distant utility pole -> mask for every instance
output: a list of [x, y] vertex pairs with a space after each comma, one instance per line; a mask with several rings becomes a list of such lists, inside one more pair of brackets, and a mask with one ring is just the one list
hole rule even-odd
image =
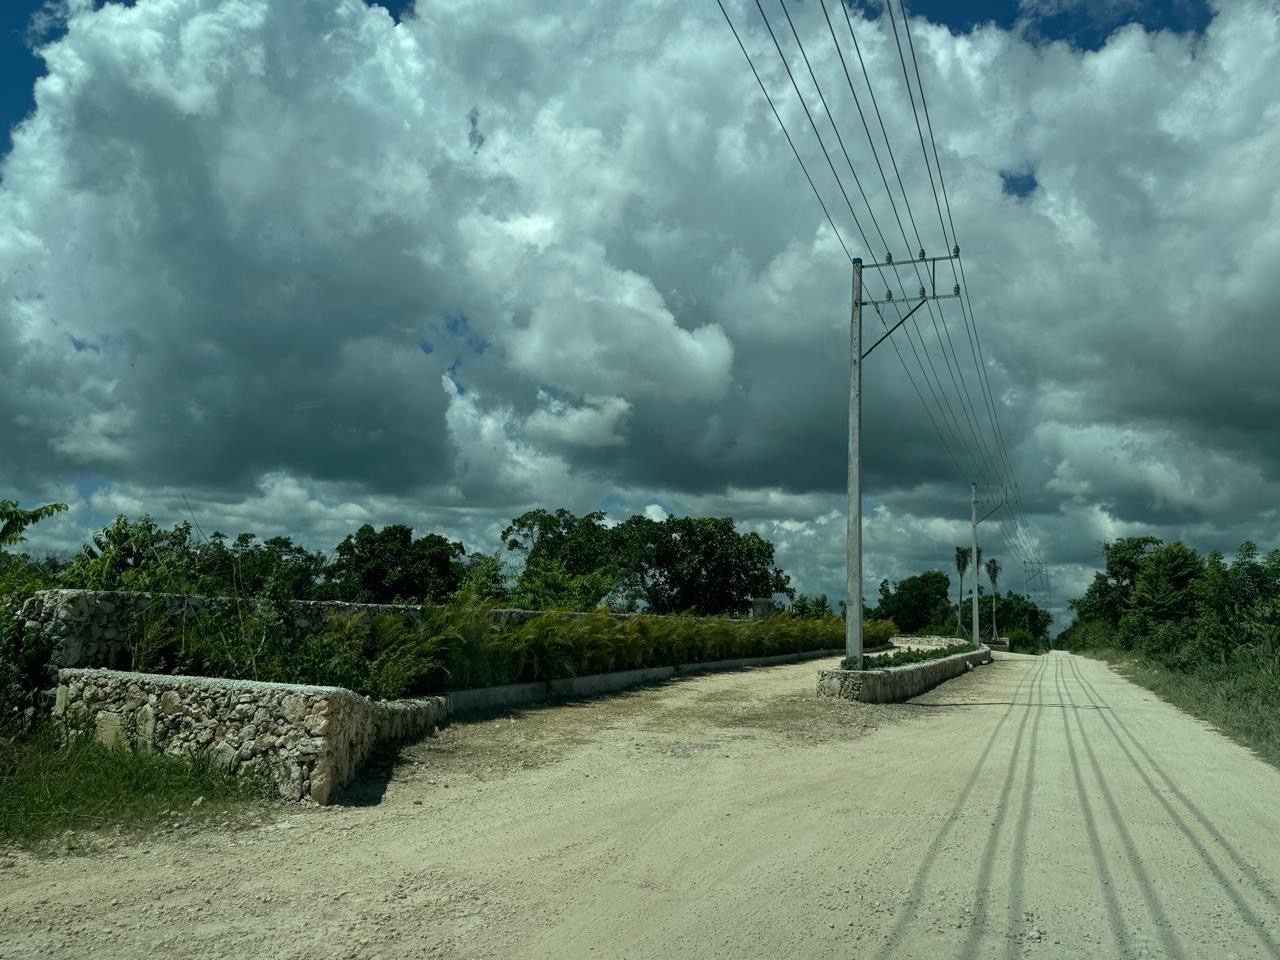
[[[863, 652], [862, 631], [863, 594], [862, 585], [862, 562], [860, 448], [862, 421], [862, 362], [927, 301], [960, 297], [959, 284], [954, 284], [951, 294], [938, 294], [936, 287], [936, 262], [957, 259], [960, 251], [956, 245], [949, 256], [927, 257], [923, 248], [916, 259], [897, 263], [887, 254], [885, 262], [867, 265], [884, 273], [884, 269], [910, 265], [918, 272], [920, 263], [929, 265], [932, 289], [928, 292], [922, 285], [916, 297], [896, 296], [888, 289], [883, 299], [863, 300], [863, 260], [853, 257], [852, 300], [850, 334], [850, 373], [848, 439], [847, 593], [846, 610], [846, 656], [857, 661], [857, 667], [861, 669]], [[868, 348], [863, 351], [862, 306], [873, 306], [880, 315], [880, 304], [913, 302], [917, 302]]]
[[[979, 628], [979, 594], [981, 567], [978, 546], [978, 525], [1005, 504], [1007, 498], [1004, 494], [1005, 487], [1001, 484], [971, 482], [971, 562], [975, 570], [975, 582], [972, 598], [972, 642], [975, 649], [980, 645]], [[979, 520], [977, 513], [978, 497], [977, 491], [979, 487], [999, 489], [1003, 493], [998, 503]]]

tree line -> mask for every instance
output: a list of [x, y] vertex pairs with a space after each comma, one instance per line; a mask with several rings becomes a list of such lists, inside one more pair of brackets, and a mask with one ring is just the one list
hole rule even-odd
[[1237, 657], [1275, 659], [1280, 631], [1280, 549], [1261, 554], [1256, 543], [1245, 541], [1230, 562], [1220, 550], [1203, 555], [1180, 541], [1166, 542], [1152, 536], [1125, 537], [1103, 545], [1104, 570], [1096, 574], [1083, 596], [1069, 602], [1077, 618], [1059, 638], [1067, 649], [1115, 648], [1137, 652], [1175, 668], [1186, 669], [1205, 662], [1227, 664]]
[[[282, 600], [340, 600], [371, 603], [444, 603], [460, 593], [524, 609], [590, 610], [602, 605], [624, 611], [642, 608], [658, 614], [692, 612], [706, 616], [738, 614], [750, 608], [752, 598], [782, 595], [798, 603], [803, 614], [829, 613], [825, 599], [797, 598], [788, 575], [775, 564], [775, 545], [757, 533], [739, 531], [731, 518], [670, 517], [659, 522], [639, 515], [611, 525], [602, 511], [577, 516], [566, 509], [534, 509], [517, 516], [502, 530], [500, 550], [468, 553], [462, 543], [433, 532], [419, 535], [407, 524], [363, 525], [328, 553], [308, 549], [283, 536], [260, 539], [250, 531], [231, 538], [217, 530], [206, 537], [189, 521], [165, 528], [148, 515], [136, 520], [121, 516], [100, 531], [70, 560], [4, 555], [10, 593], [22, 579], [71, 588], [171, 592], [264, 597]], [[13, 501], [4, 501], [9, 546], [21, 540], [21, 529], [58, 510], [61, 504], [24, 512]]]

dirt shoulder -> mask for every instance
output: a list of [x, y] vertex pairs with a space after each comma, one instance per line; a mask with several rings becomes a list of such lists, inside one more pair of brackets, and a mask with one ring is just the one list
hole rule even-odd
[[867, 705], [818, 700], [813, 693], [816, 662], [697, 677], [606, 698], [523, 711], [456, 726], [383, 762], [337, 807], [289, 810], [261, 825], [196, 830], [46, 862], [11, 856], [0, 869], [0, 957], [645, 957], [1054, 956], [1263, 956], [1279, 938], [1277, 771], [1096, 664], [1058, 655], [1039, 659], [1005, 656], [906, 705]]

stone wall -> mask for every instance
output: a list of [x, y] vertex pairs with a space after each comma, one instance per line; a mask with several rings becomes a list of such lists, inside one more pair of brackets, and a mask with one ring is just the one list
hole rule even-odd
[[991, 661], [991, 650], [984, 645], [972, 651], [925, 662], [881, 669], [858, 671], [832, 669], [818, 670], [817, 691], [819, 696], [871, 702], [892, 702], [905, 700], [917, 695], [946, 680]]
[[72, 731], [89, 732], [105, 743], [122, 743], [134, 749], [179, 755], [205, 753], [235, 775], [261, 774], [272, 778], [282, 799], [328, 803], [338, 788], [350, 781], [378, 743], [420, 736], [447, 722], [450, 710], [447, 697], [382, 702], [373, 701], [341, 688], [123, 672], [111, 670], [63, 668], [58, 673], [54, 712]]
[[[192, 621], [200, 616], [233, 613], [236, 602], [233, 598], [133, 592], [70, 590], [49, 590], [36, 592], [24, 605], [20, 614], [26, 621], [26, 629], [43, 631], [52, 641], [50, 683], [55, 680], [57, 667], [105, 667], [119, 670], [131, 667], [130, 632], [148, 617], [168, 617], [177, 623]], [[300, 635], [322, 633], [333, 613], [346, 617], [362, 611], [372, 616], [392, 614], [411, 620], [422, 615], [422, 606], [402, 604], [370, 604], [329, 601], [293, 601], [290, 607], [295, 629]], [[500, 626], [516, 626], [541, 615], [540, 611], [496, 609], [491, 614]]]

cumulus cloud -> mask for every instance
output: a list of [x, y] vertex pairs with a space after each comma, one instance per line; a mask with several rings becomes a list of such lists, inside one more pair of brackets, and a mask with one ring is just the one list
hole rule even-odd
[[[714, 6], [425, 3], [399, 21], [360, 0], [141, 0], [134, 4], [58, 6], [67, 29], [39, 49], [49, 69], [0, 169], [0, 485], [27, 501], [58, 497], [74, 503], [36, 542], [59, 548], [121, 508], [182, 520], [184, 495], [209, 525], [286, 532], [325, 546], [359, 519], [415, 521], [491, 549], [506, 518], [531, 505], [732, 514], [774, 537], [800, 588], [841, 595], [849, 276], [841, 251]], [[1280, 17], [1273, 2], [1246, 0], [1218, 9], [1202, 36], [1123, 27], [1092, 52], [985, 25], [960, 34], [917, 18], [912, 27], [997, 408], [1035, 535], [1068, 584], [1084, 581], [1107, 532], [1145, 530], [1220, 547], [1243, 535], [1275, 543], [1278, 393], [1271, 330], [1280, 302], [1271, 274], [1280, 254], [1280, 184], [1270, 170], [1280, 150]], [[985, 460], [970, 437], [963, 390], [976, 390], [964, 319], [954, 306], [916, 320], [869, 361], [865, 388], [868, 582], [940, 565], [964, 533], [971, 459]], [[832, 210], [845, 241], [868, 258], [944, 243], [885, 18], [854, 19], [918, 224], [897, 227], [816, 5], [793, 10], [878, 222], [866, 250], [842, 205]], [[839, 197], [753, 7], [728, 5], [825, 197]], [[1028, 4], [1044, 16], [1079, 5]], [[1034, 188], [1007, 193], [1011, 171]]]

